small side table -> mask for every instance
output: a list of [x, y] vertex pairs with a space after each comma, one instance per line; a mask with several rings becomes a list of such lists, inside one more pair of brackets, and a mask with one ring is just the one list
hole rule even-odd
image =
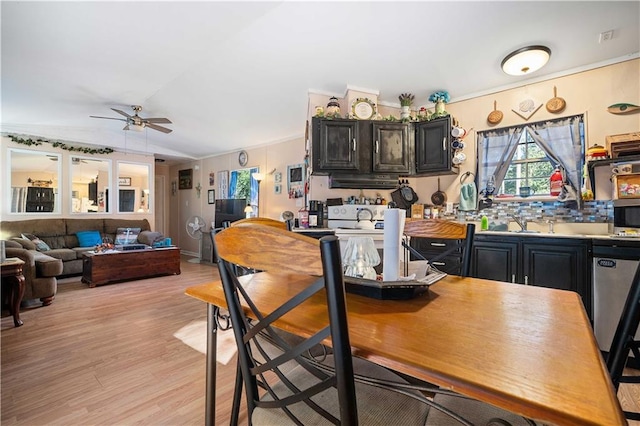
[[18, 327], [23, 325], [23, 321], [19, 317], [20, 306], [25, 290], [25, 278], [23, 274], [24, 261], [18, 258], [8, 258], [3, 262], [1, 264], [1, 275], [3, 283], [10, 284], [10, 312], [13, 317], [15, 326]]

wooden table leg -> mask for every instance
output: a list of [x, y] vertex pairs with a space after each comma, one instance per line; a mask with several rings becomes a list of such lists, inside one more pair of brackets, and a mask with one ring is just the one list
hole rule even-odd
[[24, 294], [25, 288], [25, 279], [24, 275], [20, 274], [21, 275], [6, 276], [5, 280], [9, 281], [11, 285], [10, 312], [13, 316], [14, 322], [15, 327], [19, 327], [23, 325], [23, 322], [20, 318], [20, 305]]

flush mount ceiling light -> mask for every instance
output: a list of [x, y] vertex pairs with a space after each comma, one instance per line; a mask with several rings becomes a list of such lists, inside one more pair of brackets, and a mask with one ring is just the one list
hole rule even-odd
[[140, 132], [144, 131], [145, 127], [145, 125], [143, 124], [131, 124], [127, 127], [129, 127], [129, 130], [134, 130], [132, 131]]
[[547, 46], [535, 45], [521, 48], [511, 53], [504, 58], [501, 64], [503, 71], [507, 74], [517, 76], [526, 75], [536, 71], [543, 67], [548, 61], [552, 52]]

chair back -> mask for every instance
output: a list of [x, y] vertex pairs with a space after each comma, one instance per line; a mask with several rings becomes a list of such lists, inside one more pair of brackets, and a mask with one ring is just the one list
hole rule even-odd
[[461, 276], [470, 277], [471, 267], [472, 248], [475, 231], [475, 224], [465, 224], [449, 221], [434, 219], [427, 219], [425, 220], [413, 220], [405, 222], [404, 235], [414, 238], [427, 238], [438, 239], [459, 240], [459, 242], [451, 247], [447, 250], [430, 259], [423, 259], [429, 261], [430, 263], [443, 258], [462, 248], [462, 257]]
[[[218, 264], [238, 350], [239, 363], [245, 387], [249, 419], [256, 408], [283, 410], [295, 423], [302, 424], [298, 408], [292, 406], [299, 403], [333, 423], [357, 424], [357, 415], [353, 369], [347, 323], [345, 294], [338, 240], [334, 235], [319, 240], [270, 226], [255, 225], [251, 226], [232, 226], [215, 235], [218, 252]], [[295, 274], [312, 277], [309, 285], [287, 300], [277, 301], [278, 308], [267, 308], [275, 303], [263, 295], [260, 300], [251, 298], [251, 277], [238, 277], [233, 273], [235, 264], [251, 269], [269, 272], [276, 279], [284, 274]], [[285, 341], [272, 325], [293, 310], [304, 309], [304, 302], [312, 297], [326, 297], [327, 322], [320, 321], [314, 334], [292, 345]], [[324, 341], [330, 341], [334, 351], [335, 371], [322, 369], [305, 355], [309, 349]], [[310, 399], [323, 392], [337, 392], [339, 410], [332, 413]], [[301, 368], [306, 370], [305, 381], [295, 380], [289, 375]], [[280, 349], [276, 354], [265, 346], [265, 336]], [[259, 388], [266, 389], [267, 397], [260, 398]]]
[[[640, 341], [634, 339], [639, 327], [640, 321], [640, 264], [639, 264], [634, 276], [619, 322], [617, 326], [607, 359], [607, 367], [614, 385], [617, 390], [621, 383], [640, 383], [640, 376], [627, 376], [623, 375], [624, 369], [631, 351], [637, 360], [640, 359]], [[640, 420], [640, 413], [636, 412], [629, 412], [625, 411], [625, 415], [628, 419], [635, 420]]]
[[270, 218], [256, 217], [252, 217], [243, 219], [230, 223], [230, 227], [231, 226], [260, 225], [271, 226], [278, 228], [287, 230], [291, 230], [289, 221], [285, 222], [276, 220]]

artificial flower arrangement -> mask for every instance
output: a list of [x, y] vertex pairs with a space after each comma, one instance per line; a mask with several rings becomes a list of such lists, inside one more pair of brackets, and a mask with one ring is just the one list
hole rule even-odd
[[436, 103], [440, 101], [447, 103], [450, 101], [450, 96], [447, 91], [438, 91], [433, 93], [432, 93], [429, 98], [430, 103], [431, 102]]
[[415, 96], [409, 93], [404, 93], [399, 96], [399, 99], [401, 106], [411, 106], [415, 97]]

